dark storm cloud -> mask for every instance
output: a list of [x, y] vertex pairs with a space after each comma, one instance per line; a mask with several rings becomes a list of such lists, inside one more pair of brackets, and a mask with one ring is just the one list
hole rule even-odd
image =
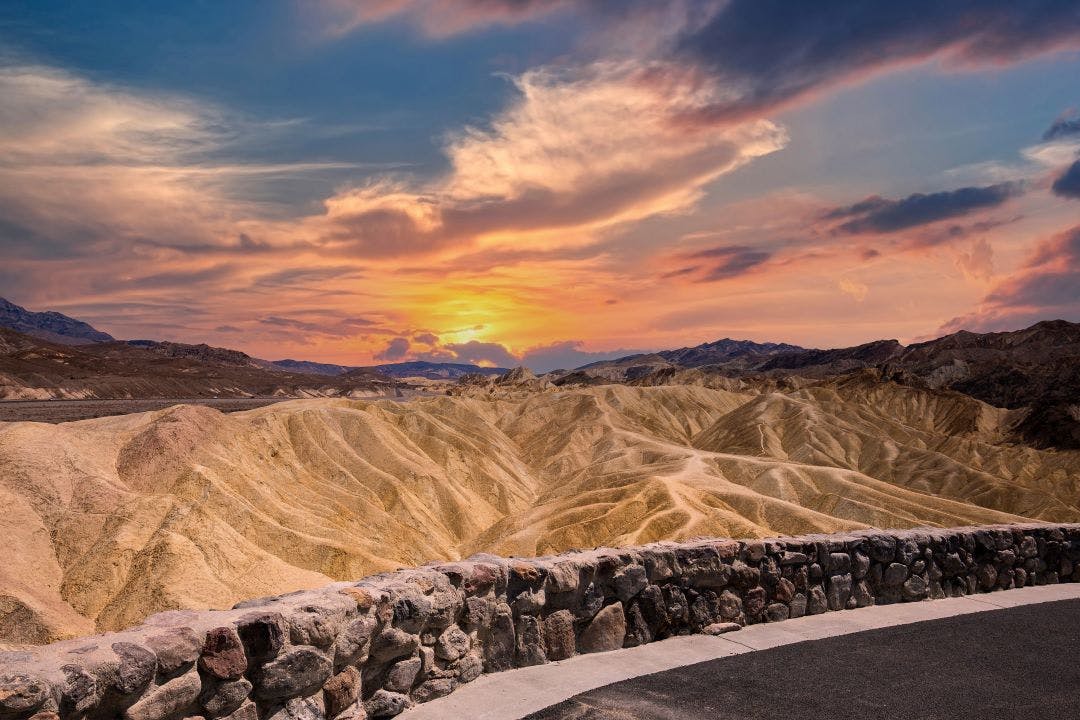
[[1023, 192], [1023, 185], [1016, 183], [1001, 183], [983, 187], [968, 187], [933, 193], [918, 193], [896, 200], [874, 196], [849, 206], [837, 208], [827, 212], [823, 217], [828, 220], [850, 218], [837, 227], [837, 231], [844, 233], [889, 233], [923, 225], [966, 214], [976, 210], [994, 207]]
[[1080, 116], [1074, 112], [1057, 118], [1051, 126], [1046, 131], [1042, 136], [1043, 141], [1051, 141], [1076, 136], [1080, 136]]
[[406, 357], [410, 348], [410, 344], [407, 338], [402, 337], [392, 338], [384, 350], [374, 355], [375, 360], [383, 360], [392, 362], [399, 361]]
[[961, 65], [1010, 61], [1080, 43], [1080, 4], [1073, 0], [913, 0], [898, 2], [893, 0], [732, 0], [701, 26], [682, 35], [675, 55], [718, 74], [741, 91], [729, 101], [714, 105], [706, 115], [715, 118], [760, 113], [809, 92], [871, 71], [940, 55]]
[[1061, 176], [1056, 179], [1052, 186], [1053, 192], [1059, 196], [1071, 198], [1080, 199], [1080, 159], [1071, 165]]

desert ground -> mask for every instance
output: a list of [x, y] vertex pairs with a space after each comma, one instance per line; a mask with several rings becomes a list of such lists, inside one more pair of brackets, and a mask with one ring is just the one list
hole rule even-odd
[[0, 569], [0, 641], [12, 646], [124, 627], [158, 610], [227, 607], [242, 599], [316, 586], [340, 579], [482, 552], [536, 556], [570, 549], [706, 536], [763, 536], [874, 527], [948, 526], [1026, 520], [1080, 522], [1080, 452], [1036, 449], [1011, 439], [1014, 414], [955, 392], [921, 390], [855, 375], [791, 389], [736, 392], [692, 385], [482, 390], [398, 401], [355, 399], [294, 400], [227, 414], [212, 406], [186, 404], [131, 414], [55, 424], [24, 422], [0, 423], [0, 523], [11, 553]]

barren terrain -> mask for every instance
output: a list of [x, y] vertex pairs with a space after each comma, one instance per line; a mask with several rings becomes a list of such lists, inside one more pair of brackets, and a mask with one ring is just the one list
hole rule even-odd
[[184, 405], [151, 412], [60, 424], [0, 423], [0, 532], [9, 545], [9, 560], [0, 567], [0, 638], [17, 645], [128, 625], [159, 609], [229, 606], [240, 599], [302, 588], [436, 559], [461, 557], [480, 551], [529, 556], [603, 544], [627, 544], [705, 535], [760, 536], [858, 528], [1010, 522], [1027, 518], [1080, 522], [1080, 452], [1041, 450], [1007, 441], [1017, 411], [998, 409], [957, 393], [922, 390], [855, 376], [780, 391], [740, 392], [690, 385], [649, 387], [611, 386], [523, 391], [508, 387], [403, 402], [338, 399], [296, 400], [227, 415], [208, 407]]

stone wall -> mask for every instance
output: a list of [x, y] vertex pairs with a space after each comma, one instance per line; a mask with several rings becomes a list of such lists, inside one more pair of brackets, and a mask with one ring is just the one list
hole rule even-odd
[[238, 720], [390, 717], [412, 704], [443, 696], [479, 675], [693, 633], [718, 633], [744, 625], [885, 603], [919, 601], [1080, 579], [1080, 526], [1032, 525], [858, 533], [742, 541], [708, 540], [578, 552], [537, 559], [509, 559], [487, 556], [384, 574], [314, 590], [244, 602], [227, 611], [174, 611], [155, 615], [131, 630], [62, 642], [32, 650], [0, 654], [0, 719], [113, 718], [148, 720], [201, 717]]

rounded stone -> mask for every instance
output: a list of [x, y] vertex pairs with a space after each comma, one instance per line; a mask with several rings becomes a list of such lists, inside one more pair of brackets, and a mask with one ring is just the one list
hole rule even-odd
[[269, 663], [263, 666], [258, 674], [255, 690], [257, 697], [267, 700], [281, 699], [309, 694], [319, 689], [333, 674], [333, 663], [329, 657], [314, 647], [300, 646], [291, 648]]
[[241, 641], [235, 630], [230, 627], [219, 627], [210, 630], [207, 634], [199, 661], [199, 668], [207, 674], [219, 679], [230, 680], [239, 678], [247, 669], [247, 658]]
[[377, 664], [381, 664], [413, 654], [419, 644], [419, 638], [398, 628], [388, 627], [379, 632], [372, 640], [369, 656], [369, 661]]
[[376, 627], [376, 621], [369, 617], [360, 617], [347, 624], [337, 638], [335, 645], [335, 661], [338, 666], [360, 663], [367, 659], [372, 637]]
[[131, 706], [124, 714], [125, 720], [160, 720], [179, 717], [194, 704], [200, 693], [201, 680], [197, 671], [192, 671], [154, 688]]
[[221, 720], [258, 720], [257, 704], [247, 699], [240, 707], [228, 715], [223, 717]]
[[862, 552], [856, 551], [852, 558], [852, 573], [854, 578], [859, 579], [866, 577], [870, 567], [870, 557]]
[[926, 597], [928, 592], [928, 586], [926, 580], [920, 575], [913, 575], [902, 584], [902, 592], [904, 599], [909, 601], [920, 600]]
[[323, 694], [327, 718], [335, 718], [350, 706], [356, 703], [359, 697], [361, 678], [360, 672], [355, 668], [350, 666], [327, 681], [323, 687]]
[[746, 615], [752, 618], [757, 618], [764, 611], [766, 603], [766, 594], [764, 588], [758, 587], [754, 587], [746, 592], [743, 599], [743, 607]]
[[789, 618], [789, 610], [788, 606], [782, 603], [770, 603], [765, 610], [765, 616], [768, 622], [775, 622], [785, 620]]
[[619, 600], [625, 603], [644, 589], [647, 584], [646, 570], [644, 566], [635, 564], [623, 568], [617, 572], [613, 578], [615, 593]]
[[207, 682], [200, 693], [199, 700], [200, 705], [210, 717], [218, 717], [230, 714], [239, 708], [251, 693], [252, 685], [248, 680], [243, 678], [233, 681]]
[[266, 716], [266, 720], [326, 720], [326, 716], [313, 698], [292, 698], [287, 701], [276, 711]]
[[143, 646], [128, 642], [116, 642], [111, 647], [119, 660], [115, 674], [110, 677], [109, 688], [123, 696], [129, 696], [140, 692], [148, 686], [156, 673], [157, 665], [157, 658], [155, 654]]
[[807, 606], [807, 610], [808, 614], [813, 615], [824, 613], [828, 610], [828, 601], [824, 590], [819, 586], [815, 585], [809, 590]]
[[568, 610], [560, 610], [550, 615], [544, 619], [543, 630], [546, 653], [549, 660], [562, 660], [570, 657], [575, 653], [576, 643], [573, 614]]
[[979, 586], [982, 590], [987, 591], [993, 589], [996, 584], [998, 574], [993, 565], [987, 564], [983, 564], [978, 569], [976, 573], [976, 578]]
[[622, 603], [617, 602], [603, 608], [591, 621], [582, 634], [578, 644], [578, 649], [584, 653], [599, 652], [618, 649], [623, 646], [626, 630], [624, 610]]
[[435, 678], [427, 681], [418, 686], [413, 692], [412, 696], [417, 702], [422, 703], [450, 694], [455, 689], [455, 683], [453, 679], [449, 678]]
[[451, 665], [451, 670], [457, 673], [457, 680], [461, 683], [468, 683], [478, 678], [482, 673], [483, 667], [483, 663], [480, 657], [473, 653], [469, 653], [460, 658]]
[[801, 593], [797, 593], [792, 599], [789, 604], [789, 616], [792, 618], [797, 618], [805, 616], [807, 612], [807, 599], [805, 595]]
[[0, 717], [12, 716], [19, 717], [28, 715], [41, 706], [48, 697], [50, 687], [47, 682], [42, 679], [26, 673], [0, 674]]
[[883, 576], [883, 583], [889, 587], [900, 587], [908, 576], [908, 567], [900, 563], [892, 563], [886, 567]]
[[708, 635], [714, 636], [741, 630], [743, 628], [740, 624], [733, 622], [724, 622], [720, 623], [713, 623], [702, 628], [702, 633]]
[[166, 676], [171, 676], [189, 668], [198, 659], [202, 645], [201, 639], [191, 627], [179, 627], [148, 637], [145, 642], [149, 649], [155, 653], [159, 672]]
[[518, 666], [528, 666], [544, 664], [548, 662], [545, 649], [541, 622], [539, 618], [529, 615], [520, 617], [517, 624], [516, 635], [515, 661]]
[[399, 714], [411, 705], [409, 698], [402, 694], [379, 689], [369, 699], [364, 702], [364, 708], [370, 718], [379, 718], [392, 717]]
[[451, 661], [455, 660], [468, 652], [470, 645], [469, 637], [456, 624], [448, 628], [440, 635], [435, 644], [435, 650], [436, 656], [444, 660]]
[[384, 686], [387, 690], [404, 693], [408, 692], [413, 686], [419, 673], [423, 667], [423, 660], [419, 657], [408, 658], [394, 664], [387, 673]]
[[494, 611], [487, 641], [483, 644], [485, 667], [489, 672], [494, 672], [508, 669], [513, 666], [513, 660], [516, 643], [516, 631], [510, 607], [504, 603], [497, 605]]

